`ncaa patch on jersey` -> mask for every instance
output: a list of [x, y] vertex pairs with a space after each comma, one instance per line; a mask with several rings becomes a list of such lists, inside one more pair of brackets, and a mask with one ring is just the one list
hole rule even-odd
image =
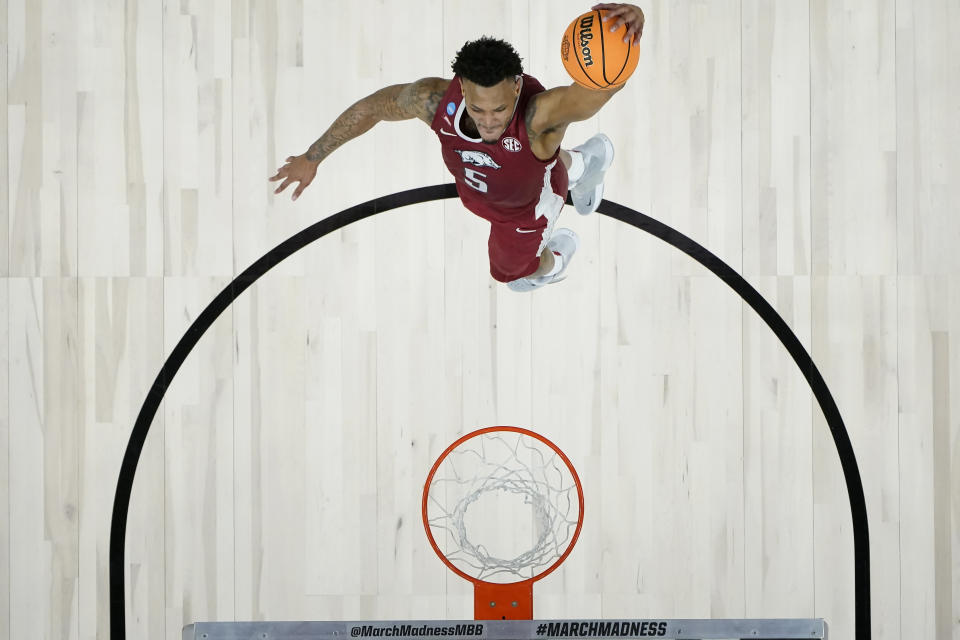
[[449, 102], [446, 108], [446, 110], [447, 114], [452, 116], [456, 111], [456, 106], [454, 102]]
[[519, 152], [522, 148], [520, 141], [513, 137], [508, 137], [503, 139], [501, 143], [504, 148], [508, 151], [515, 152]]

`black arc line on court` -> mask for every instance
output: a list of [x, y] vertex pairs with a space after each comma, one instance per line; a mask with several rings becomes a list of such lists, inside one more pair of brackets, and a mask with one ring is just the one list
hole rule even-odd
[[[391, 194], [351, 207], [311, 225], [282, 242], [251, 265], [222, 290], [192, 323], [167, 359], [150, 388], [136, 420], [121, 464], [112, 515], [109, 551], [110, 637], [114, 640], [125, 640], [125, 593], [124, 576], [126, 528], [131, 494], [137, 466], [150, 426], [170, 383], [196, 344], [218, 317], [245, 290], [274, 266], [313, 241], [350, 224], [382, 212], [409, 205], [457, 197], [455, 184], [440, 184]], [[846, 483], [853, 524], [855, 587], [855, 640], [871, 640], [870, 567], [868, 523], [863, 486], [853, 448], [838, 408], [820, 372], [798, 338], [776, 311], [744, 278], [718, 257], [690, 238], [668, 226], [635, 210], [605, 199], [599, 205], [598, 212], [631, 225], [658, 238], [682, 251], [715, 274], [736, 292], [767, 324], [790, 354], [807, 381], [826, 419], [837, 449]]]

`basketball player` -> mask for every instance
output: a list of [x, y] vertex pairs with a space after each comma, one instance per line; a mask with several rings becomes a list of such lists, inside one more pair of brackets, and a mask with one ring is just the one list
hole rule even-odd
[[[318, 164], [343, 143], [371, 129], [377, 122], [420, 118], [438, 135], [444, 162], [456, 179], [456, 187], [464, 207], [492, 224], [488, 244], [491, 276], [516, 291], [527, 291], [561, 280], [580, 242], [572, 229], [553, 229], [569, 187], [576, 210], [584, 216], [595, 211], [603, 195], [603, 176], [613, 159], [613, 144], [601, 133], [569, 151], [559, 148], [568, 124], [591, 118], [620, 89], [590, 90], [575, 84], [546, 90], [536, 79], [523, 73], [520, 58], [509, 43], [485, 37], [465, 44], [453, 62], [454, 79], [428, 78], [382, 89], [350, 106], [302, 156], [290, 156], [270, 181], [283, 181], [274, 192], [279, 194], [293, 182], [299, 183], [292, 196], [295, 201], [315, 176]], [[634, 5], [603, 3], [592, 8], [610, 11], [603, 26], [635, 44], [642, 34], [644, 13]]]

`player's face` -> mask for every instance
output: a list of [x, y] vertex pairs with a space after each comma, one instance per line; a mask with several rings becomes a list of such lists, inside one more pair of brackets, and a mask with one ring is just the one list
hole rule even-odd
[[485, 143], [492, 144], [497, 142], [511, 121], [522, 84], [520, 79], [506, 79], [492, 87], [484, 87], [466, 80], [461, 82], [468, 115], [475, 123], [481, 138]]

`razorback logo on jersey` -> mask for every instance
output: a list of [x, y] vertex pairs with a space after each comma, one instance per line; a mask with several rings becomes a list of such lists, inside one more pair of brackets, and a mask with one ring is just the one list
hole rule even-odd
[[502, 167], [494, 161], [492, 157], [485, 153], [480, 151], [470, 150], [460, 151], [462, 150], [453, 150], [459, 154], [463, 162], [472, 164], [481, 167], [489, 167], [495, 169], [499, 169]]

